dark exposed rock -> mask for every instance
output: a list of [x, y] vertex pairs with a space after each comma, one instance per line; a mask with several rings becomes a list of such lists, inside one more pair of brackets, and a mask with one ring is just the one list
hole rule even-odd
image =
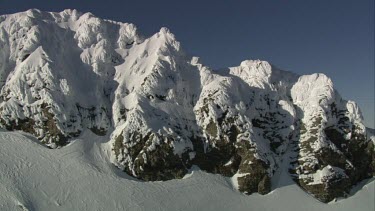
[[107, 132], [104, 128], [99, 128], [95, 126], [89, 129], [94, 133], [99, 136], [105, 136]]
[[[132, 140], [137, 140], [135, 145], [127, 146], [127, 152], [124, 152], [125, 145], [122, 132], [115, 140], [114, 151], [117, 158], [121, 154], [129, 157], [131, 160], [128, 165], [124, 169], [125, 172], [138, 178], [147, 181], [168, 180], [183, 177], [191, 166], [189, 159], [189, 151], [184, 152], [181, 156], [175, 154], [172, 145], [173, 140], [171, 138], [159, 136], [158, 134], [150, 133], [144, 136], [136, 132], [130, 136]], [[152, 141], [156, 136], [160, 141], [157, 145]]]
[[[44, 143], [53, 147], [59, 147], [63, 146], [67, 144], [71, 138], [77, 137], [81, 134], [81, 130], [77, 130], [72, 132], [64, 132], [56, 125], [58, 124], [54, 114], [51, 110], [51, 106], [45, 103], [41, 103], [39, 107], [41, 111], [40, 114], [42, 118], [40, 122], [36, 122], [35, 120], [29, 117], [25, 117], [24, 119], [20, 119], [14, 120], [7, 118], [8, 120], [1, 118], [0, 119], [1, 124], [8, 130], [20, 130], [34, 135]], [[98, 127], [95, 125], [89, 129], [97, 135], [102, 136], [106, 135], [107, 131], [105, 128]], [[88, 118], [92, 121], [95, 117], [95, 108], [87, 109], [89, 114]], [[73, 117], [67, 122], [66, 126], [69, 127], [73, 125], [70, 123], [75, 123], [77, 117]], [[84, 108], [78, 106], [78, 111], [83, 112]], [[38, 134], [38, 130], [43, 130], [43, 135]], [[80, 113], [78, 117], [84, 119], [84, 117]]]
[[[312, 194], [318, 199], [323, 202], [328, 202], [339, 197], [346, 197], [352, 187], [361, 181], [372, 176], [374, 173], [373, 162], [374, 164], [374, 147], [372, 141], [368, 140], [362, 130], [350, 122], [350, 119], [345, 116], [346, 111], [338, 110], [334, 104], [331, 108], [332, 115], [338, 120], [336, 125], [325, 127], [322, 123], [322, 118], [318, 117], [313, 120], [312, 126], [307, 130], [303, 124], [300, 125], [300, 136], [305, 136], [309, 134], [305, 140], [299, 143], [297, 151], [299, 155], [296, 160], [292, 161], [292, 165], [298, 166], [290, 171], [295, 180], [303, 189]], [[327, 167], [339, 169], [340, 170], [331, 172], [330, 176], [323, 177], [321, 181], [312, 183], [313, 179], [307, 175], [317, 174], [316, 173]], [[324, 132], [326, 139], [326, 144], [317, 151], [316, 148], [317, 138], [319, 131]], [[311, 158], [306, 160], [306, 155]], [[302, 152], [304, 156], [302, 160], [301, 156]], [[300, 175], [306, 175], [302, 179]]]
[[37, 126], [35, 121], [31, 118], [17, 119], [16, 121], [12, 120], [7, 122], [1, 117], [1, 122], [7, 130], [21, 130], [28, 133], [32, 134], [38, 137], [38, 135], [36, 132], [37, 129], [41, 129], [45, 132], [44, 136], [38, 138], [42, 141], [46, 143], [50, 140], [50, 143], [56, 144], [56, 146], [62, 146], [66, 145], [69, 138], [74, 136], [76, 134], [69, 134], [72, 136], [67, 136], [63, 135], [56, 125], [55, 119], [53, 114], [49, 112], [49, 108], [47, 104], [42, 104], [41, 106], [42, 112], [44, 119], [42, 122], [41, 126]]
[[320, 184], [309, 185], [303, 180], [299, 180], [298, 184], [306, 190], [313, 195], [319, 200], [323, 202], [327, 203], [339, 197], [343, 197], [347, 196], [347, 193], [350, 187], [350, 183], [349, 179], [345, 178], [335, 178]]
[[241, 161], [238, 173], [247, 175], [238, 178], [239, 190], [248, 194], [251, 194], [255, 192], [259, 192], [261, 194], [265, 194], [270, 192], [270, 185], [271, 187], [270, 179], [268, 174], [269, 166], [265, 162], [254, 157], [252, 152], [251, 147], [247, 141], [242, 141], [237, 143], [237, 152], [241, 157]]
[[194, 139], [193, 143], [196, 154], [193, 160], [193, 164], [199, 166], [201, 169], [211, 173], [221, 174], [225, 176], [232, 176], [238, 171], [238, 167], [240, 163], [240, 157], [235, 152], [235, 147], [234, 143], [226, 144], [222, 141], [215, 142], [218, 144], [214, 149], [213, 147], [209, 148], [204, 151], [204, 147], [203, 143], [204, 139]]
[[138, 178], [148, 181], [166, 180], [182, 178], [187, 172], [191, 165], [188, 161], [188, 154], [184, 153], [181, 158], [173, 153], [173, 148], [167, 143], [162, 143], [156, 147], [153, 151], [143, 152], [145, 156], [141, 153], [137, 156], [134, 162], [134, 171]]

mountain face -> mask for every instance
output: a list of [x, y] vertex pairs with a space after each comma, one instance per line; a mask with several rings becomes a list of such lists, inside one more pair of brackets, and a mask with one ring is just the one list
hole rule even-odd
[[[145, 181], [166, 180], [181, 178], [194, 166], [206, 171], [232, 178], [238, 185], [239, 190], [247, 194], [258, 193], [265, 194], [271, 191], [271, 181], [277, 169], [287, 167], [291, 177], [305, 190], [323, 202], [328, 202], [338, 197], [346, 196], [353, 186], [359, 182], [375, 175], [375, 139], [371, 140], [363, 123], [361, 113], [355, 102], [343, 100], [334, 88], [331, 80], [323, 74], [299, 75], [278, 69], [265, 61], [245, 60], [237, 67], [214, 70], [200, 63], [199, 58], [186, 55], [172, 33], [166, 28], [148, 38], [142, 36], [133, 24], [115, 22], [98, 18], [89, 13], [82, 14], [73, 9], [57, 13], [42, 12], [34, 9], [21, 13], [0, 16], [0, 84], [1, 88], [0, 111], [0, 126], [9, 130], [21, 130], [33, 135], [50, 148], [61, 148], [87, 129], [99, 136], [110, 135], [113, 163], [128, 174]], [[282, 162], [288, 162], [288, 166], [282, 166]]]

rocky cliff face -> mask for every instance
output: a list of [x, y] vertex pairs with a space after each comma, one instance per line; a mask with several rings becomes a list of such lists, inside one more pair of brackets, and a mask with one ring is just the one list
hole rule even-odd
[[23, 13], [0, 16], [0, 84], [1, 88], [0, 125], [9, 130], [20, 130], [33, 134], [43, 143], [52, 148], [62, 147], [87, 128], [97, 135], [110, 134], [114, 164], [132, 176], [148, 181], [182, 178], [193, 165], [212, 173], [234, 178], [240, 191], [249, 194], [256, 192], [263, 194], [270, 192], [272, 176], [285, 159], [290, 160], [289, 171], [292, 177], [302, 188], [324, 202], [346, 195], [352, 186], [375, 173], [375, 160], [374, 143], [367, 134], [359, 109], [354, 102], [343, 100], [333, 87], [332, 81], [323, 74], [301, 76], [277, 69], [266, 61], [252, 60], [243, 61], [240, 66], [217, 70], [212, 70], [200, 63], [198, 58], [186, 55], [172, 33], [166, 27], [147, 39], [141, 36], [134, 25], [100, 19], [89, 13], [82, 14], [74, 10], [66, 10], [60, 13], [50, 13], [37, 10], [30, 10]]

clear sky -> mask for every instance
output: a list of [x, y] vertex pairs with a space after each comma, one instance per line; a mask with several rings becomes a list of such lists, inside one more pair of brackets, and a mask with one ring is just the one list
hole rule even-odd
[[231, 0], [226, 1], [222, 0], [151, 0], [147, 1], [141, 0], [66, 0], [62, 1], [58, 0], [0, 0], [0, 14], [7, 14], [26, 10], [32, 8], [49, 11], [60, 11], [67, 8], [76, 9], [83, 12], [91, 12], [97, 16], [118, 21], [134, 23], [146, 35], [150, 35], [158, 31], [163, 26], [168, 27], [176, 36], [184, 48], [189, 54], [201, 57], [203, 63], [214, 68], [233, 66], [238, 66], [243, 59], [256, 59], [267, 60], [279, 68], [292, 71], [299, 74], [324, 73], [332, 78], [336, 88], [344, 98], [356, 101], [360, 106], [364, 115], [366, 125], [375, 128], [374, 97], [374, 0], [245, 0], [241, 1]]

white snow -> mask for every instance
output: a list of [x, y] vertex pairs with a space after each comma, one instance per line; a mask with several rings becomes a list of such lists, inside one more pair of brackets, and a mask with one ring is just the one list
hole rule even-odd
[[281, 173], [279, 183], [274, 186], [278, 188], [266, 195], [253, 194], [249, 196], [238, 192], [228, 179], [218, 175], [208, 174], [195, 168], [188, 176], [181, 180], [174, 180], [163, 182], [143, 182], [137, 181], [121, 172], [109, 162], [108, 157], [110, 150], [105, 138], [99, 138], [88, 131], [78, 139], [69, 145], [61, 149], [55, 150], [48, 149], [37, 143], [35, 139], [26, 134], [17, 132], [0, 132], [0, 210], [36, 210], [41, 211], [60, 210], [83, 211], [100, 210], [104, 211], [139, 210], [244, 210], [293, 210], [342, 211], [347, 210], [370, 211], [374, 210], [375, 182], [368, 183], [354, 195], [344, 200], [328, 204], [321, 203], [306, 193], [291, 181], [286, 171]]
[[372, 141], [375, 146], [375, 129], [370, 128], [366, 128], [367, 137], [371, 139], [369, 140], [373, 140]]
[[[327, 166], [320, 170], [318, 170], [313, 174], [308, 176], [302, 175], [299, 177], [306, 178], [311, 178], [313, 179], [312, 182], [308, 183], [308, 185], [312, 185], [321, 184], [325, 182], [330, 179], [332, 179], [335, 177], [339, 176], [343, 178], [348, 178], [343, 169], [336, 167], [328, 165]], [[312, 177], [309, 177], [310, 176]]]

